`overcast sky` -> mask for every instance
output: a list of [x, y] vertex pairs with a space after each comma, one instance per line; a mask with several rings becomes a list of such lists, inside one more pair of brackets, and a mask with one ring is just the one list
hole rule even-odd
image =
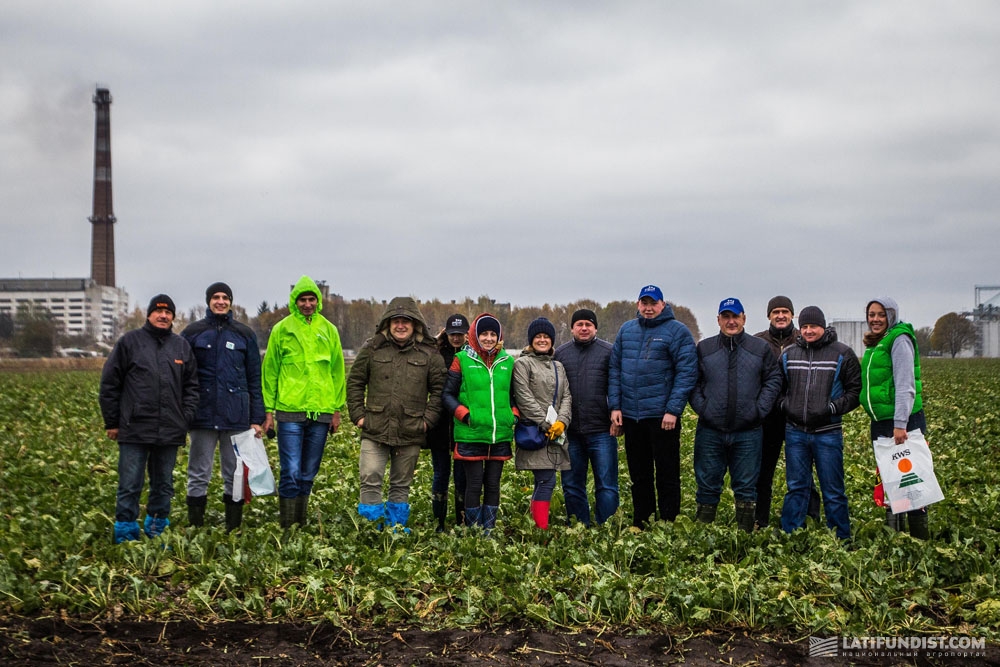
[[764, 328], [767, 299], [783, 292], [800, 308], [818, 304], [830, 318], [860, 318], [870, 296], [892, 295], [915, 326], [931, 326], [940, 314], [973, 307], [975, 284], [1000, 284], [1000, 2], [453, 2], [177, 1], [166, 3], [5, 0], [0, 24], [0, 277], [88, 276], [94, 139], [94, 89], [110, 88], [117, 276], [136, 304], [164, 290], [184, 309], [202, 303], [206, 285], [224, 279], [251, 314], [261, 300], [287, 302], [288, 286], [305, 272], [348, 299], [405, 295], [446, 300], [483, 295], [518, 305], [633, 299], [646, 283], [660, 284], [668, 300], [692, 308], [704, 333], [714, 333], [718, 301], [737, 295], [748, 309], [748, 329]]

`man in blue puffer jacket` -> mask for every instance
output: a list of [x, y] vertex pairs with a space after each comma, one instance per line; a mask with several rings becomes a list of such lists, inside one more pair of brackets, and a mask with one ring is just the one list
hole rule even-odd
[[653, 518], [658, 508], [660, 518], [672, 521], [679, 512], [681, 499], [680, 476], [680, 419], [698, 377], [696, 348], [692, 335], [684, 324], [676, 320], [659, 287], [647, 284], [639, 293], [636, 319], [626, 322], [619, 331], [612, 349], [609, 365], [608, 399], [612, 422], [623, 428], [627, 461], [632, 484], [633, 525], [642, 528]]
[[191, 442], [188, 467], [187, 505], [189, 523], [194, 526], [203, 525], [207, 501], [207, 492], [213, 470], [216, 445], [219, 449], [224, 491], [226, 529], [233, 530], [241, 524], [243, 501], [233, 501], [233, 480], [236, 467], [236, 457], [230, 437], [251, 428], [260, 436], [265, 415], [261, 382], [261, 362], [256, 334], [247, 326], [234, 320], [231, 308], [233, 297], [231, 288], [224, 282], [216, 282], [206, 289], [207, 312], [205, 318], [189, 325], [180, 333], [189, 343], [196, 357], [199, 382], [199, 404], [190, 435]]

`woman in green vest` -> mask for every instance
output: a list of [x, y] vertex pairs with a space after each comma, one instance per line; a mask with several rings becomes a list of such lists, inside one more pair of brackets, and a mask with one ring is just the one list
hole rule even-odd
[[467, 526], [480, 525], [487, 534], [495, 525], [500, 499], [500, 481], [504, 462], [512, 457], [513, 428], [517, 418], [511, 403], [511, 382], [515, 360], [503, 348], [501, 323], [488, 312], [476, 317], [470, 326], [468, 345], [456, 354], [449, 369], [442, 397], [446, 412], [454, 416], [454, 459], [461, 462], [466, 474], [465, 521]]
[[[865, 351], [862, 362], [862, 379], [861, 404], [871, 419], [870, 435], [873, 440], [883, 437], [893, 437], [898, 445], [906, 441], [908, 432], [918, 429], [926, 435], [926, 422], [923, 410], [919, 350], [912, 325], [899, 321], [897, 303], [886, 296], [869, 301], [866, 307], [866, 315], [869, 331], [864, 336]], [[913, 538], [928, 539], [929, 535], [927, 507], [895, 516], [887, 505], [886, 510], [886, 524], [899, 532], [908, 529]]]

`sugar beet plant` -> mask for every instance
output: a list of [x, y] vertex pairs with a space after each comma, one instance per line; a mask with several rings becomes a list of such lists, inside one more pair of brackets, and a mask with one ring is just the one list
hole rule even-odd
[[[356, 515], [358, 436], [349, 426], [330, 441], [305, 528], [279, 529], [274, 497], [256, 498], [248, 508], [242, 530], [228, 535], [222, 527], [221, 481], [213, 480], [206, 528], [187, 527], [184, 510], [186, 451], [179, 457], [173, 525], [161, 538], [114, 546], [111, 542], [116, 474], [116, 446], [104, 437], [96, 403], [97, 373], [0, 374], [0, 615], [62, 614], [91, 619], [115, 618], [283, 621], [328, 621], [347, 629], [398, 623], [432, 628], [522, 623], [551, 629], [632, 631], [743, 628], [785, 636], [960, 633], [1000, 638], [998, 498], [1000, 491], [992, 466], [1000, 451], [1000, 362], [988, 360], [931, 360], [925, 366], [926, 402], [937, 472], [948, 499], [932, 508], [932, 540], [923, 543], [883, 528], [882, 513], [871, 501], [874, 467], [865, 416], [857, 411], [845, 422], [846, 479], [855, 537], [848, 549], [827, 528], [812, 524], [791, 536], [769, 529], [746, 536], [735, 529], [731, 495], [724, 496], [716, 525], [693, 523], [692, 444], [695, 418], [688, 413], [683, 420], [684, 516], [639, 532], [631, 528], [627, 470], [622, 453], [622, 509], [608, 524], [590, 529], [557, 521], [546, 534], [535, 529], [527, 513], [531, 478], [508, 465], [504, 473], [499, 527], [490, 538], [461, 529], [435, 535], [430, 505], [430, 461], [422, 457], [412, 496], [411, 534], [379, 532]], [[557, 490], [552, 513], [564, 512]], [[781, 467], [775, 504], [780, 506]]]

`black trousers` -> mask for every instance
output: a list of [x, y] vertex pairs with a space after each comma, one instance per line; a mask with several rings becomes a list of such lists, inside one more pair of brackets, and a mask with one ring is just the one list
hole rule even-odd
[[673, 431], [661, 429], [662, 418], [635, 420], [624, 418], [623, 425], [627, 461], [631, 483], [631, 492], [633, 504], [633, 525], [641, 528], [657, 518], [673, 521], [680, 511], [681, 497], [680, 466], [680, 445], [681, 423], [679, 418]]

